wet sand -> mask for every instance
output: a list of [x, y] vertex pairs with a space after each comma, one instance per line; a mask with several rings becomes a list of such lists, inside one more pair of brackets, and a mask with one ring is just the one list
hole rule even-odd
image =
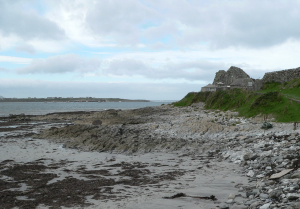
[[[240, 171], [237, 165], [223, 161], [217, 156], [211, 157], [197, 153], [187, 154], [183, 151], [161, 152], [137, 153], [127, 154], [92, 151], [83, 151], [79, 149], [67, 148], [61, 143], [45, 139], [30, 138], [36, 133], [54, 126], [58, 128], [67, 126], [67, 121], [60, 120], [54, 121], [28, 121], [0, 121], [0, 144], [0, 202], [1, 208], [125, 208], [214, 208], [225, 203], [230, 193], [238, 194], [238, 190], [241, 184], [246, 184], [247, 178], [240, 175]], [[213, 201], [190, 197], [182, 197], [174, 199], [163, 199], [178, 193], [184, 193], [189, 196], [202, 197], [207, 197], [214, 195], [218, 200]]]

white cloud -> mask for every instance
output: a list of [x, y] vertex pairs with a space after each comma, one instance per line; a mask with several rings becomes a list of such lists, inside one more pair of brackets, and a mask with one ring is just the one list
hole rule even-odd
[[138, 75], [142, 76], [146, 78], [155, 79], [171, 79], [196, 81], [196, 80], [200, 81], [212, 79], [213, 72], [226, 68], [226, 66], [224, 63], [216, 62], [211, 62], [203, 60], [199, 60], [182, 62], [178, 63], [168, 62], [161, 66], [154, 67], [149, 63], [144, 63], [143, 61], [134, 59], [117, 59], [109, 61], [109, 67], [103, 70], [103, 73], [109, 75], [130, 76], [134, 76]]
[[66, 39], [65, 34], [63, 30], [57, 26], [57, 24], [39, 15], [32, 11], [25, 11], [22, 7], [22, 1], [17, 2], [13, 1], [0, 1], [0, 33], [5, 36], [15, 35], [22, 38], [26, 40], [35, 39], [52, 39], [57, 40]]
[[1, 56], [0, 54], [0, 62], [8, 62], [20, 64], [27, 64], [31, 62], [32, 60], [33, 59], [27, 58], [16, 57], [10, 56]]
[[60, 27], [65, 29], [67, 36], [74, 40], [92, 47], [110, 44], [117, 46], [137, 46], [142, 40], [148, 46], [157, 43], [154, 47], [159, 49], [159, 42], [174, 47], [181, 47], [183, 48], [192, 47], [196, 44], [213, 47], [213, 48], [242, 47], [256, 48], [272, 46], [283, 43], [291, 39], [300, 40], [300, 29], [296, 26], [300, 20], [300, 1], [266, 0], [248, 0], [244, 1], [234, 0], [227, 0], [221, 1], [217, 0], [203, 1], [175, 0], [170, 1], [136, 0], [121, 1], [117, 0], [104, 1], [64, 0], [60, 0], [52, 11], [48, 13], [47, 17], [57, 23]]
[[100, 60], [99, 58], [85, 59], [73, 54], [67, 54], [65, 55], [54, 56], [46, 59], [38, 59], [32, 60], [28, 66], [15, 69], [20, 74], [61, 74], [69, 72], [77, 73], [86, 77], [93, 75], [110, 77], [117, 76], [123, 76], [130, 77], [141, 76], [148, 79], [170, 79], [181, 80], [200, 81], [204, 81], [212, 78], [213, 72], [226, 68], [226, 64], [219, 62], [212, 62], [203, 60], [199, 60], [178, 62], [164, 61], [163, 64], [156, 65], [155, 61], [146, 62], [141, 60], [131, 58], [117, 59], [110, 59]]
[[37, 59], [32, 61], [28, 66], [21, 68], [16, 69], [17, 72], [21, 74], [41, 74], [46, 73], [53, 74], [60, 73], [75, 72], [80, 73], [93, 72], [98, 71], [101, 63], [100, 60], [96, 59], [89, 59], [89, 60], [81, 58], [77, 55], [73, 54], [68, 54], [64, 55], [61, 55], [57, 56], [49, 57], [46, 59]]
[[34, 54], [36, 53], [36, 49], [31, 45], [27, 44], [21, 44], [23, 45], [16, 46], [15, 49], [16, 51], [21, 52], [25, 52], [30, 54]]

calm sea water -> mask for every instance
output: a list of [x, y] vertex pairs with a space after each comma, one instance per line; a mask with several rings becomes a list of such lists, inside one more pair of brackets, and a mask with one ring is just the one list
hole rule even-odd
[[10, 114], [19, 114], [23, 113], [29, 115], [38, 115], [56, 112], [60, 112], [83, 111], [100, 111], [108, 109], [133, 109], [146, 107], [151, 106], [159, 106], [162, 104], [167, 104], [172, 103], [169, 101], [165, 102], [161, 101], [162, 102], [106, 102], [102, 103], [94, 102], [82, 102], [84, 103], [74, 102], [66, 103], [62, 102], [58, 102], [54, 103], [54, 102], [49, 103], [37, 102], [0, 102], [0, 116], [7, 116]]

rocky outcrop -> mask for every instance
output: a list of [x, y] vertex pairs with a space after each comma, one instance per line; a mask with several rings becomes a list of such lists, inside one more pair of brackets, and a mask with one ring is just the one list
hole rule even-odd
[[265, 74], [262, 80], [263, 83], [269, 82], [273, 82], [273, 81], [281, 83], [288, 82], [296, 78], [299, 78], [300, 76], [300, 67], [292, 69], [278, 71], [266, 73]]
[[227, 72], [223, 70], [218, 71], [215, 76], [215, 78], [213, 84], [213, 85], [217, 85], [218, 82], [221, 82], [225, 84], [226, 85], [230, 85], [234, 80], [242, 78], [250, 78], [250, 76], [241, 69], [237, 67], [231, 66]]

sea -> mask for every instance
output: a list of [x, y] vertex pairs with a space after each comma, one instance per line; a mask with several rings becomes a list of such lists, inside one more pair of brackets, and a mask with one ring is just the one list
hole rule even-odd
[[48, 103], [40, 102], [0, 102], [0, 117], [8, 116], [11, 114], [19, 114], [23, 113], [26, 115], [42, 115], [50, 113], [59, 112], [87, 111], [101, 111], [109, 109], [123, 109], [121, 110], [130, 109], [134, 109], [153, 106], [159, 106], [163, 104], [169, 104], [176, 101], [166, 100], [168, 101], [161, 101], [139, 102], [81, 102], [46, 102]]

